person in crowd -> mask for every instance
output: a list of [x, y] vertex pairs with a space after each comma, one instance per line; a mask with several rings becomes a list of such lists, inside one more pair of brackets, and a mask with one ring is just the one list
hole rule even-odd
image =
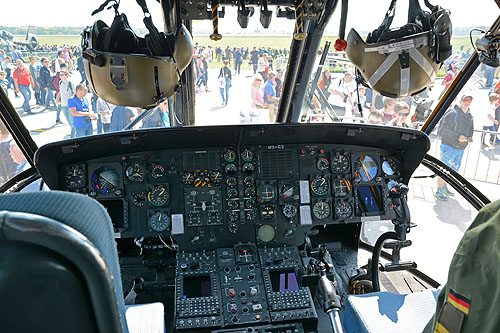
[[[495, 131], [498, 132], [500, 125], [500, 100], [498, 101], [497, 101], [494, 115], [495, 121]], [[490, 140], [490, 144], [493, 146], [499, 145], [500, 143], [500, 137], [499, 139], [498, 135], [495, 135], [493, 140]]]
[[168, 107], [168, 99], [159, 104], [153, 112], [144, 120], [142, 128], [155, 128], [170, 127], [170, 119]]
[[383, 122], [386, 124], [390, 123], [397, 117], [396, 113], [394, 109], [396, 105], [397, 101], [398, 100], [388, 97], [384, 97], [383, 100], [383, 111], [382, 109], [383, 115]]
[[[330, 94], [328, 91], [328, 87], [330, 86], [332, 79], [330, 71], [326, 68], [321, 74], [319, 79], [318, 82], [318, 86], [321, 91], [325, 97], [327, 100]], [[316, 96], [313, 96], [312, 101], [314, 106], [317, 111], [320, 111], [321, 109], [320, 103]]]
[[110, 123], [110, 131], [112, 132], [121, 131], [129, 124], [134, 120], [135, 116], [134, 111], [129, 108], [122, 106], [115, 106], [112, 112]]
[[[472, 96], [466, 94], [461, 97], [459, 104], [447, 111], [441, 120], [438, 132], [441, 137], [440, 156], [441, 161], [446, 164], [454, 170], [458, 172], [460, 168], [465, 148], [473, 141], [473, 118], [470, 112], [470, 106], [473, 99]], [[446, 200], [454, 194], [448, 188], [444, 180], [438, 177], [437, 182], [437, 190], [434, 196], [439, 200]]]
[[34, 81], [31, 76], [30, 71], [25, 68], [22, 60], [17, 58], [16, 63], [17, 67], [14, 71], [13, 76], [16, 94], [20, 92], [23, 95], [24, 101], [22, 106], [25, 113], [32, 114], [30, 106], [31, 94], [30, 85], [34, 90], [35, 86]]
[[209, 92], [210, 91], [208, 87], [208, 65], [207, 56], [202, 55], [201, 57], [202, 69], [202, 74], [203, 84], [205, 87], [205, 92]]
[[41, 103], [40, 92], [39, 77], [38, 72], [36, 66], [36, 57], [32, 56], [29, 58], [30, 62], [29, 69], [30, 73], [35, 85], [34, 92], [35, 99], [37, 105], [42, 105]]
[[337, 79], [332, 81], [328, 88], [330, 95], [328, 98], [328, 102], [331, 106], [335, 113], [339, 117], [343, 117], [346, 113], [347, 108], [352, 112], [354, 105], [352, 99], [352, 95], [354, 91], [355, 87], [353, 79], [353, 74], [350, 72], [346, 72], [343, 78]]
[[383, 112], [380, 111], [375, 109], [372, 109], [369, 114], [367, 120], [369, 124], [379, 125], [383, 124]]
[[227, 60], [230, 66], [231, 64], [231, 58], [232, 52], [229, 46], [227, 46], [225, 50], [225, 59], [223, 60]]
[[410, 108], [408, 104], [404, 101], [400, 101], [395, 103], [394, 109], [396, 116], [392, 124], [394, 126], [409, 128], [408, 124], [406, 123], [406, 119], [407, 119], [410, 112]]
[[224, 77], [220, 76], [219, 78], [218, 76], [218, 82], [220, 94], [222, 99], [222, 104], [220, 105], [224, 106], [226, 101], [225, 100], [225, 92], [226, 82]]
[[77, 69], [81, 76], [81, 82], [79, 83], [85, 83], [88, 87], [88, 81], [85, 70], [84, 65], [84, 60], [81, 52], [80, 51], [77, 61]]
[[450, 63], [450, 70], [447, 71], [447, 73], [443, 79], [441, 83], [442, 87], [443, 85], [444, 87], [438, 99], [440, 100], [451, 85], [456, 77], [458, 73], [458, 63], [454, 62]]
[[99, 116], [100, 116], [102, 124], [103, 132], [107, 133], [111, 131], [111, 118], [113, 110], [116, 106], [103, 100], [102, 98], [98, 97], [96, 105], [96, 111]]
[[259, 57], [259, 53], [255, 46], [252, 50], [251, 52], [250, 50], [250, 62], [252, 65], [254, 75], [255, 74], [257, 73], [258, 63]]
[[283, 71], [281, 70], [277, 70], [276, 75], [276, 80], [275, 78], [276, 86], [276, 97], [281, 98], [282, 91], [283, 85]]
[[[365, 118], [368, 113], [368, 109], [366, 106], [366, 94], [367, 88], [361, 85], [356, 88], [356, 89], [353, 94], [353, 100], [354, 106], [353, 113], [353, 117], [363, 118], [364, 116]], [[361, 113], [360, 111], [361, 108]]]
[[42, 58], [43, 64], [45, 66], [40, 69], [40, 86], [45, 92], [45, 108], [49, 109], [51, 102], [55, 109], [57, 106], [54, 97], [52, 87], [53, 89], [52, 79], [49, 60], [45, 58]]
[[7, 79], [6, 81], [6, 75], [5, 71], [1, 70], [0, 71], [0, 87], [4, 90], [5, 94], [8, 94], [8, 87], [9, 83]]
[[234, 53], [233, 52], [235, 70], [235, 74], [240, 74], [241, 66], [241, 64], [243, 61], [242, 53], [240, 48], [238, 47]]
[[0, 121], [0, 184], [3, 184], [11, 178], [16, 174], [17, 164], [11, 159], [10, 154], [10, 143], [12, 139], [6, 127], [2, 121]]
[[[60, 73], [61, 82], [60, 83], [60, 87], [59, 91], [56, 96], [56, 101], [60, 106], [60, 108], [69, 125], [71, 129], [70, 136], [72, 138], [76, 137], [76, 130], [74, 126], [74, 120], [68, 106], [68, 100], [74, 96], [76, 89], [72, 82], [70, 80], [70, 73], [66, 70], [62, 70]], [[56, 119], [56, 124], [62, 124], [62, 121]]]
[[484, 77], [486, 78], [486, 82], [485, 84], [486, 88], [490, 88], [492, 85], [493, 84], [496, 67], [488, 66], [490, 65], [483, 64], [484, 72]]
[[264, 100], [264, 93], [262, 89], [263, 82], [263, 78], [259, 73], [255, 74], [252, 81], [250, 93], [251, 99], [252, 100], [251, 107], [255, 109], [264, 109], [266, 108], [266, 104]]
[[17, 60], [19, 60], [23, 61], [22, 57], [23, 57], [22, 53], [18, 50], [16, 45], [13, 45], [12, 58], [13, 62], [17, 62]]
[[83, 84], [78, 84], [75, 89], [75, 95], [71, 98], [68, 99], [68, 107], [70, 112], [73, 116], [73, 122], [75, 129], [76, 133], [76, 137], [80, 137], [92, 135], [92, 120], [96, 120], [97, 116], [94, 114], [89, 112], [89, 104], [86, 98], [87, 90], [86, 86]]
[[42, 86], [40, 75], [41, 69], [44, 68], [44, 60], [47, 58], [43, 57], [42, 57], [39, 63], [36, 65], [37, 77], [38, 82], [40, 91], [40, 98], [41, 106], [45, 106], [46, 97], [47, 93], [45, 90]]
[[276, 105], [279, 100], [276, 96], [276, 84], [275, 80], [277, 75], [271, 70], [268, 74], [268, 79], [264, 87], [264, 100], [266, 104], [269, 111], [269, 122], [274, 123], [276, 119]]
[[[12, 63], [12, 59], [10, 56], [6, 56], [5, 58], [4, 65], [4, 70], [6, 73], [6, 78], [9, 83], [8, 88], [8, 89], [12, 89], [15, 90], [14, 80], [12, 76], [13, 67]], [[15, 91], [15, 96], [16, 98], [20, 98], [19, 94], [16, 92]]]
[[6, 55], [4, 50], [2, 49], [0, 49], [0, 70], [3, 69], [2, 65], [5, 60]]
[[257, 72], [263, 77], [264, 81], [267, 81], [267, 73], [269, 69], [268, 55], [267, 53], [263, 53], [263, 55], [259, 58]]
[[218, 78], [224, 78], [225, 80], [225, 96], [223, 96], [223, 105], [227, 105], [228, 104], [229, 88], [231, 87], [231, 83], [232, 77], [230, 68], [228, 67], [230, 63], [229, 64], [229, 60], [224, 60], [223, 62], [223, 66], [220, 70], [220, 72], [218, 76]]
[[54, 61], [54, 70], [55, 74], [59, 73], [61, 69], [61, 64], [65, 63], [64, 55], [64, 51], [59, 49], [56, 60], [55, 58]]
[[[482, 127], [483, 131], [488, 131], [495, 132], [496, 130], [495, 125], [499, 123], [495, 119], [495, 113], [496, 105], [500, 98], [499, 94], [493, 93], [488, 96], [490, 105], [486, 110], [483, 120]], [[486, 133], [481, 133], [481, 148], [485, 148], [489, 147], [485, 142]], [[490, 142], [493, 142], [495, 138], [495, 134], [490, 134]]]

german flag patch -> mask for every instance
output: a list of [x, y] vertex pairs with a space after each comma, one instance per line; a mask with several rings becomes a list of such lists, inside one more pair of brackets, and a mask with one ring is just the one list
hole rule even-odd
[[447, 300], [449, 303], [462, 312], [467, 315], [469, 313], [471, 302], [472, 301], [468, 298], [459, 294], [450, 288]]
[[470, 311], [471, 300], [468, 298], [456, 292], [450, 288], [448, 296], [440, 311], [434, 333], [460, 333], [466, 317]]

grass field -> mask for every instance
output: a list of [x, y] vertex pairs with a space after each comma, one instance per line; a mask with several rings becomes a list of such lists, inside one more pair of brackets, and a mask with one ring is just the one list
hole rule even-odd
[[[211, 45], [214, 47], [221, 46], [222, 48], [231, 47], [246, 47], [251, 48], [255, 47], [275, 48], [279, 49], [290, 48], [291, 36], [253, 36], [223, 36], [222, 40], [215, 42], [210, 39], [209, 36], [194, 36], [193, 41], [201, 46]], [[73, 46], [80, 45], [81, 39], [80, 35], [54, 35], [52, 36], [38, 36], [39, 43], [49, 45], [71, 45]], [[472, 48], [469, 37], [452, 37], [452, 44], [454, 52], [460, 51], [465, 52], [467, 49]], [[323, 36], [320, 46], [324, 46], [327, 40], [332, 42], [331, 49], [337, 37], [335, 36]], [[247, 60], [242, 63], [242, 69], [250, 69], [251, 67]], [[222, 67], [221, 62], [214, 61], [211, 66], [214, 67]], [[441, 70], [438, 76], [445, 76], [445, 71]], [[24, 39], [24, 36], [15, 36], [19, 39]]]
[[[226, 46], [235, 47], [239, 46], [252, 48], [254, 46], [271, 47], [281, 49], [290, 47], [291, 40], [291, 36], [226, 36], [217, 42], [212, 41], [208, 36], [194, 36], [194, 42], [200, 45], [211, 45], [216, 47], [220, 45], [225, 48]], [[56, 45], [79, 45], [81, 41], [81, 37], [77, 35], [72, 35], [68, 36], [62, 35], [54, 35], [52, 36], [38, 36], [39, 44]], [[470, 43], [469, 37], [453, 37], [452, 42], [453, 48], [457, 51], [463, 48], [464, 51], [472, 47]], [[323, 46], [327, 40], [334, 42], [336, 38], [335, 36], [326, 36], [322, 38], [321, 46]], [[24, 36], [15, 36], [19, 39], [24, 39]]]

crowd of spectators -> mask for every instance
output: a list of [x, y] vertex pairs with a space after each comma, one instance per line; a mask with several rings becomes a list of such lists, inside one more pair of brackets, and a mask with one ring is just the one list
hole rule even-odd
[[[144, 110], [140, 109], [117, 106], [103, 101], [96, 93], [92, 91], [85, 73], [83, 58], [80, 47], [61, 46], [42, 46], [41, 49], [51, 52], [54, 56], [47, 55], [40, 58], [34, 55], [30, 55], [17, 48], [13, 49], [11, 55], [0, 49], [0, 87], [7, 93], [11, 92], [15, 98], [24, 98], [23, 105], [23, 114], [30, 115], [34, 113], [30, 105], [33, 94], [38, 112], [55, 111], [55, 126], [63, 124], [62, 114], [70, 128], [69, 138], [94, 134], [93, 126], [97, 126], [97, 134], [102, 133], [121, 130], [137, 117]], [[170, 126], [168, 103], [164, 101], [152, 113], [137, 125], [144, 127], [165, 127]]]

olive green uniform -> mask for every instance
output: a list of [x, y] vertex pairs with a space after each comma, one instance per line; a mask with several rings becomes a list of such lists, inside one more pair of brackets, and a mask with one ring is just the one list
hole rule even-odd
[[483, 207], [480, 211], [460, 242], [450, 265], [448, 280], [438, 298], [436, 312], [425, 328], [424, 332], [452, 333], [457, 332], [500, 332], [500, 200]]

